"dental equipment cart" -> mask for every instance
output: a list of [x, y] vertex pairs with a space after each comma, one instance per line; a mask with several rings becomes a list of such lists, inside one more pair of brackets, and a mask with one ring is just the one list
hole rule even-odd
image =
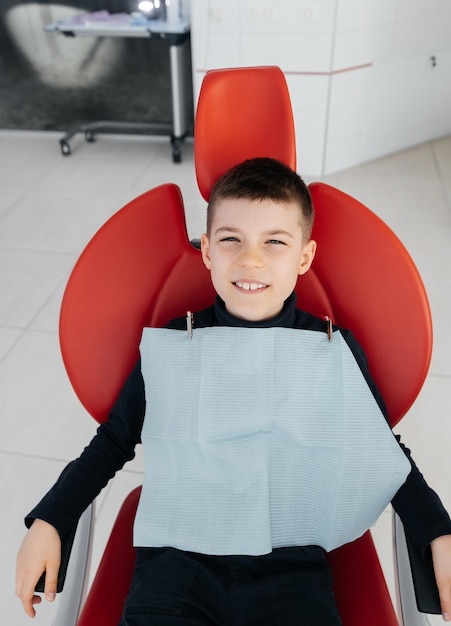
[[190, 22], [184, 18], [178, 21], [150, 20], [142, 16], [123, 14], [110, 14], [104, 11], [81, 15], [67, 20], [55, 22], [45, 27], [46, 32], [58, 32], [67, 36], [120, 37], [128, 37], [149, 38], [155, 36], [165, 40], [169, 48], [172, 98], [172, 123], [158, 122], [152, 123], [105, 121], [98, 121], [76, 126], [69, 130], [59, 141], [62, 155], [67, 156], [71, 154], [70, 139], [79, 132], [84, 133], [86, 141], [94, 142], [96, 132], [140, 132], [158, 135], [169, 134], [171, 141], [173, 163], [181, 162], [182, 154], [181, 146], [187, 134], [188, 128], [185, 86], [187, 79], [183, 61], [184, 45], [190, 37]]

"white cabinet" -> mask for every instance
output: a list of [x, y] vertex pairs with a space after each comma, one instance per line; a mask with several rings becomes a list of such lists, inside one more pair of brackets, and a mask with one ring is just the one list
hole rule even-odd
[[433, 50], [419, 54], [406, 56], [396, 59], [384, 59], [373, 64], [367, 125], [363, 158], [367, 160], [451, 133], [451, 47], [447, 50]]
[[297, 137], [298, 169], [304, 175], [317, 177], [451, 133], [451, 1], [443, 0], [290, 0], [195, 0], [191, 3], [194, 94], [196, 101], [203, 77], [208, 69], [257, 65], [279, 65], [286, 75], [292, 101]]

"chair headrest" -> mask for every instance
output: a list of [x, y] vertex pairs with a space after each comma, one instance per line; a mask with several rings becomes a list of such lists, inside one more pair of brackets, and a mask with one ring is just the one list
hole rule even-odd
[[233, 166], [247, 159], [257, 157], [273, 157], [296, 170], [296, 152], [294, 123], [290, 98], [284, 74], [279, 67], [267, 66], [214, 70], [207, 72], [202, 84], [196, 113], [194, 146], [196, 174], [199, 188], [204, 199], [208, 201], [212, 187], [218, 178]]

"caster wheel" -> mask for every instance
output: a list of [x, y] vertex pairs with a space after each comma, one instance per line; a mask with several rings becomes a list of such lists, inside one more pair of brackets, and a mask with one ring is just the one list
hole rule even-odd
[[170, 141], [171, 141], [172, 151], [172, 159], [174, 163], [181, 163], [182, 159], [182, 152], [181, 148], [182, 142], [178, 137], [171, 136]]
[[59, 142], [61, 143], [60, 144], [61, 152], [63, 156], [68, 156], [71, 154], [71, 150], [68, 142], [67, 142], [63, 140]]
[[172, 154], [173, 162], [176, 163], [181, 163], [182, 159], [182, 153], [180, 148], [173, 148]]
[[93, 143], [95, 140], [95, 136], [93, 132], [89, 130], [88, 130], [86, 131], [85, 132], [85, 140], [88, 142]]

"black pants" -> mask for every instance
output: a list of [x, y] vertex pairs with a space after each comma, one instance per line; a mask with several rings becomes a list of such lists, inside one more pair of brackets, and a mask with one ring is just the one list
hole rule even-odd
[[334, 601], [330, 571], [323, 550], [317, 547], [294, 547], [274, 550], [271, 554], [257, 557], [237, 556], [209, 556], [180, 551], [172, 548], [139, 548], [134, 576], [121, 621], [120, 626], [341, 626], [341, 621]]

